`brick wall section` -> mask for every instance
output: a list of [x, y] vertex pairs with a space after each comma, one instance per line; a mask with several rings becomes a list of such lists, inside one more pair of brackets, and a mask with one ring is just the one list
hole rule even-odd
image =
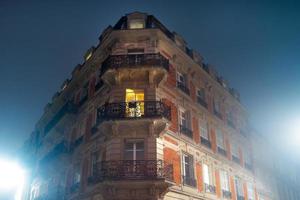
[[192, 121], [193, 125], [193, 136], [194, 140], [198, 145], [200, 142], [200, 137], [199, 132], [198, 119], [195, 117], [194, 116]]
[[225, 147], [227, 151], [227, 158], [230, 160], [232, 160], [231, 149], [231, 148], [228, 136], [226, 134], [225, 136]]
[[164, 136], [165, 141], [167, 141], [175, 145], [178, 145], [178, 142], [177, 142], [173, 139], [167, 136]]
[[88, 93], [89, 97], [90, 97], [94, 96], [95, 90], [96, 77], [94, 75], [89, 82], [89, 88]]
[[202, 165], [200, 163], [196, 163], [196, 174], [198, 191], [202, 192], [203, 190], [204, 192], [203, 174]]
[[171, 64], [169, 64], [169, 70], [167, 78], [167, 82], [166, 83], [168, 87], [172, 87], [171, 88], [176, 86], [176, 72], [175, 67]]
[[248, 193], [247, 188], [247, 184], [245, 181], [243, 184], [243, 191], [245, 200], [248, 200]]
[[216, 134], [214, 129], [211, 129], [211, 135], [210, 133], [211, 139], [211, 143], [213, 152], [216, 153], [217, 151], [216, 135]]
[[178, 131], [178, 114], [177, 107], [170, 101], [164, 98], [164, 99], [161, 100], [168, 106], [170, 106], [171, 110], [171, 126], [169, 128], [171, 131], [176, 132]]
[[90, 113], [87, 118], [86, 120], [85, 135], [85, 141], [88, 141], [89, 140], [91, 135], [91, 131], [93, 119], [93, 115], [94, 114]]
[[215, 174], [216, 184], [216, 193], [217, 197], [219, 197], [220, 199], [221, 195], [221, 190], [220, 177], [219, 170], [215, 170]]
[[164, 150], [164, 161], [169, 164], [173, 164], [173, 172], [174, 182], [177, 184], [175, 185], [180, 185], [181, 181], [181, 166], [180, 157], [175, 150], [171, 149], [172, 148], [165, 147]]
[[239, 147], [238, 152], [239, 150], [239, 154], [240, 162], [241, 166], [245, 166], [244, 165], [243, 152], [241, 147]]
[[234, 200], [238, 200], [236, 198], [236, 194], [234, 181], [233, 176], [230, 176], [230, 189], [232, 196], [231, 194], [231, 199]]
[[190, 95], [193, 101], [196, 102], [196, 90], [195, 86], [191, 80], [190, 83]]

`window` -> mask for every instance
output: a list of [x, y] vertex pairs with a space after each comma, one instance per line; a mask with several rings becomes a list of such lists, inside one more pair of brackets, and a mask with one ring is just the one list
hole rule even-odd
[[142, 140], [129, 140], [125, 142], [125, 149], [124, 156], [124, 160], [144, 160], [144, 141]]
[[180, 90], [189, 95], [190, 93], [190, 92], [187, 85], [188, 81], [187, 80], [187, 76], [182, 74], [183, 73], [177, 72], [177, 86]]
[[98, 151], [93, 153], [92, 152], [91, 159], [91, 174], [92, 176], [97, 174], [97, 171], [101, 165], [99, 165], [101, 160], [100, 152]]
[[182, 162], [183, 172], [183, 180], [184, 184], [185, 184], [196, 187], [196, 180], [194, 178], [194, 173], [193, 158], [192, 156], [187, 154], [183, 154]]
[[235, 185], [236, 189], [237, 199], [241, 199], [240, 198], [238, 198], [243, 196], [243, 192], [242, 183], [240, 178], [236, 176], [235, 179]]
[[220, 113], [220, 104], [219, 100], [215, 99], [214, 99], [213, 103], [214, 111]]
[[220, 148], [224, 150], [225, 150], [224, 143], [224, 136], [221, 130], [219, 129], [216, 130], [217, 136], [217, 144], [218, 148]]
[[203, 164], [203, 180], [205, 184], [209, 185], [213, 185], [213, 180], [212, 171], [211, 166], [210, 168], [207, 164]]
[[209, 136], [208, 123], [206, 122], [200, 122], [200, 131], [201, 137], [207, 140], [209, 140]]
[[236, 143], [232, 143], [231, 148], [232, 146], [231, 152], [232, 150], [232, 160], [237, 163], [241, 162], [240, 161], [239, 156], [239, 149], [237, 144]]
[[80, 164], [77, 164], [74, 168], [73, 183], [73, 185], [78, 185], [80, 183], [81, 177], [80, 168]]
[[134, 20], [130, 20], [129, 25], [129, 29], [143, 29], [144, 27], [144, 20], [140, 19], [136, 19]]
[[225, 170], [221, 170], [220, 173], [221, 185], [221, 189], [224, 191], [230, 191], [229, 185], [229, 181], [228, 174]]
[[247, 186], [248, 200], [254, 200], [255, 199], [254, 196], [253, 184], [252, 183], [248, 183]]
[[191, 127], [190, 116], [190, 112], [182, 110], [179, 110], [180, 127], [180, 132], [186, 135], [187, 136], [192, 138], [193, 136], [193, 134], [190, 127]]
[[205, 101], [205, 89], [203, 88], [201, 88], [197, 90], [197, 97], [202, 100]]
[[126, 89], [126, 95], [125, 99], [126, 103], [126, 116], [129, 117], [142, 117], [144, 114], [144, 90]]

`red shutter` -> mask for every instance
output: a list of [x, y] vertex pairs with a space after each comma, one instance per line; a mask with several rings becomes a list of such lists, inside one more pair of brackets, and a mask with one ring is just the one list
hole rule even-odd
[[221, 190], [220, 177], [219, 170], [217, 170], [215, 171], [216, 185], [216, 193], [217, 197], [219, 197], [220, 199], [221, 195]]
[[236, 194], [234, 180], [232, 176], [230, 176], [230, 189], [232, 196], [231, 195], [232, 199], [231, 197], [232, 200], [236, 200]]
[[202, 164], [198, 163], [196, 163], [196, 164], [196, 169], [197, 183], [198, 189], [201, 193], [204, 189], [203, 177]]
[[193, 136], [194, 140], [198, 145], [200, 141], [199, 128], [198, 119], [195, 117], [193, 117], [193, 123], [192, 121], [193, 125]]
[[173, 166], [173, 175], [174, 181], [178, 186], [181, 182], [181, 164], [180, 157], [175, 150], [171, 149], [172, 148], [165, 147], [163, 151], [164, 151], [164, 160], [166, 163], [167, 164], [172, 164]]
[[246, 200], [248, 200], [248, 194], [247, 187], [247, 183], [245, 182], [244, 181], [243, 186], [244, 196]]
[[172, 66], [174, 65], [169, 64], [169, 70], [167, 80], [167, 82], [166, 82], [168, 86], [173, 87], [177, 86], [176, 85], [176, 71], [174, 67]]

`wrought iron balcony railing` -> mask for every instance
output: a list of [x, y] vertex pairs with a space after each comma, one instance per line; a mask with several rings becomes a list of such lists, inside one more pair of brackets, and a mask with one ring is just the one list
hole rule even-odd
[[168, 71], [169, 69], [169, 60], [167, 59], [159, 53], [154, 53], [156, 54], [137, 54], [117, 55], [111, 55], [103, 62], [101, 70], [101, 74], [105, 73], [108, 69], [113, 68], [111, 69], [126, 68], [134, 68], [140, 66], [150, 66], [148, 67], [157, 66], [162, 67]]
[[226, 190], [222, 190], [222, 193], [224, 198], [231, 199], [232, 195], [232, 193], [231, 192]]
[[201, 137], [201, 144], [209, 148], [211, 148], [211, 143], [208, 139]]
[[169, 120], [171, 119], [171, 112], [170, 107], [164, 104], [163, 102], [159, 101], [138, 101], [134, 102], [123, 102], [111, 103], [107, 103], [100, 107], [97, 111], [97, 123], [101, 123], [103, 121], [108, 120], [119, 119], [142, 118], [163, 117]]
[[100, 182], [104, 180], [116, 180], [114, 181], [123, 180], [147, 180], [164, 179], [169, 181], [173, 181], [173, 165], [165, 163], [161, 160], [121, 160], [119, 161], [103, 161], [96, 164], [91, 177], [89, 177], [89, 183], [95, 183]]
[[197, 185], [196, 180], [194, 177], [191, 177], [183, 176], [183, 183], [184, 185], [188, 185], [194, 187], [198, 186]]
[[208, 107], [208, 105], [206, 101], [202, 98], [198, 96], [197, 98], [197, 102], [202, 106], [206, 108]]
[[190, 90], [189, 89], [184, 83], [177, 81], [177, 87], [182, 91], [188, 95], [190, 95]]
[[205, 185], [205, 192], [207, 192], [215, 194], [216, 192], [216, 187], [212, 185], [206, 184]]
[[219, 154], [222, 154], [220, 155], [226, 156], [227, 154], [226, 150], [220, 147], [217, 148]]
[[232, 155], [232, 161], [238, 164], [240, 164], [240, 158], [236, 157], [238, 156]]
[[193, 134], [192, 130], [191, 130], [187, 127], [183, 125], [180, 125], [180, 132], [185, 135], [191, 138], [193, 138]]

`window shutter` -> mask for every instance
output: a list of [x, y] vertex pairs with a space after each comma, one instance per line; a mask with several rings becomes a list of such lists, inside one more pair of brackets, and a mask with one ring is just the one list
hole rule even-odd
[[247, 184], [245, 181], [243, 184], [244, 195], [244, 199], [248, 200], [248, 195]]
[[198, 189], [201, 193], [202, 192], [204, 188], [203, 187], [204, 183], [203, 182], [203, 176], [202, 165], [200, 163], [196, 163], [196, 169], [197, 183]]
[[216, 193], [217, 197], [219, 197], [220, 199], [221, 195], [221, 190], [220, 179], [220, 175], [219, 170], [215, 170], [215, 174], [216, 184]]
[[235, 200], [236, 200], [236, 194], [234, 180], [233, 176], [230, 176], [230, 190], [232, 194], [231, 196], [233, 197], [230, 199]]

